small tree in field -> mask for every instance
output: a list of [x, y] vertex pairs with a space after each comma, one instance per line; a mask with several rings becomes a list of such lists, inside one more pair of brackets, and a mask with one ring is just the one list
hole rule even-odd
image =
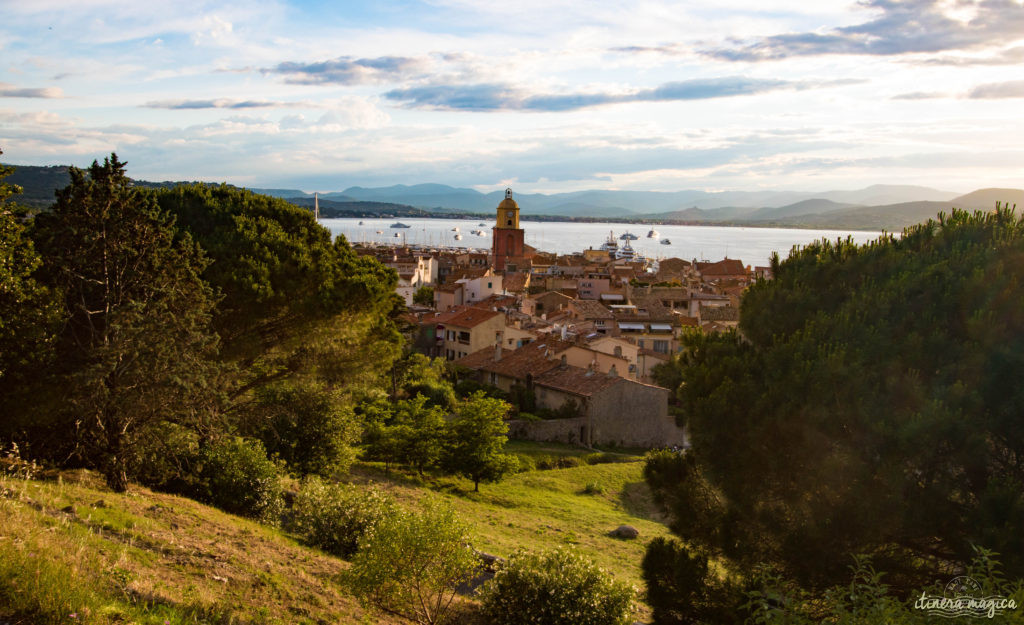
[[450, 507], [431, 502], [426, 505], [423, 513], [401, 512], [381, 520], [361, 541], [349, 575], [351, 589], [364, 605], [420, 624], [437, 625], [446, 622], [458, 586], [471, 578], [477, 566], [477, 558], [467, 543], [467, 529]]
[[492, 482], [500, 480], [505, 474], [513, 472], [519, 467], [515, 456], [502, 453], [507, 439], [508, 425], [503, 421], [510, 408], [508, 403], [485, 395], [483, 391], [477, 391], [458, 407], [455, 417], [449, 424], [449, 443], [445, 464], [450, 471], [465, 476], [474, 482], [474, 491], [478, 491], [480, 481]]

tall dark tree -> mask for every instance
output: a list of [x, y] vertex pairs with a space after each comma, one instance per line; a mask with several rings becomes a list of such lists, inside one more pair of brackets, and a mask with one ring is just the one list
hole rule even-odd
[[84, 171], [72, 168], [70, 186], [59, 192], [53, 210], [37, 217], [33, 234], [42, 259], [45, 282], [62, 292], [64, 325], [57, 344], [57, 363], [50, 382], [56, 396], [51, 408], [58, 417], [54, 435], [63, 438], [73, 433], [74, 452], [102, 470], [110, 487], [123, 491], [136, 467], [140, 448], [168, 422], [200, 427], [215, 413], [219, 401], [216, 356], [218, 340], [210, 325], [215, 300], [211, 289], [200, 276], [208, 261], [190, 236], [176, 234], [173, 217], [158, 208], [153, 193], [135, 188], [125, 174], [125, 166], [114, 154]]
[[[775, 280], [754, 285], [743, 300], [739, 333], [688, 337], [679, 362], [679, 397], [692, 434], [693, 448], [688, 457], [649, 464], [648, 481], [676, 518], [673, 529], [686, 541], [737, 562], [744, 570], [764, 562], [808, 588], [822, 588], [845, 581], [851, 554], [867, 554], [895, 586], [919, 587], [969, 562], [975, 544], [1007, 555], [1024, 553], [1019, 527], [1024, 526], [1024, 385], [1017, 383], [1024, 361], [1024, 222], [1010, 208], [1000, 207], [990, 213], [957, 212], [860, 247], [847, 240], [809, 245], [776, 265]], [[1006, 557], [1007, 573], [1024, 575], [1024, 560]]]
[[303, 384], [326, 385], [331, 392], [377, 384], [400, 353], [401, 338], [394, 326], [396, 274], [373, 258], [357, 255], [342, 236], [333, 241], [329, 230], [317, 224], [311, 212], [275, 198], [224, 185], [184, 185], [158, 193], [159, 205], [176, 217], [178, 227], [198, 241], [213, 261], [201, 274], [223, 296], [214, 314], [214, 325], [222, 339], [222, 358], [235, 365], [238, 376], [231, 388], [232, 410], [246, 411], [255, 392], [285, 381], [299, 393]]
[[[56, 327], [56, 301], [51, 291], [37, 281], [36, 274], [41, 262], [23, 222], [7, 205], [7, 199], [20, 192], [20, 187], [2, 181], [14, 168], [0, 166], [0, 413], [11, 414], [18, 412], [15, 396], [21, 396], [24, 385], [38, 373], [38, 367], [47, 360]], [[10, 418], [3, 426], [5, 430], [12, 425]]]

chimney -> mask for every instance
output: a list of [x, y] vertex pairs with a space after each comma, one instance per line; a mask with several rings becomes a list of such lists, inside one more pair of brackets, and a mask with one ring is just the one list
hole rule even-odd
[[560, 336], [561, 340], [565, 341], [567, 337], [567, 328], [564, 324], [561, 327]]
[[502, 352], [503, 332], [501, 331], [496, 331], [495, 352], [495, 356], [494, 358], [495, 362], [500, 361], [502, 356]]

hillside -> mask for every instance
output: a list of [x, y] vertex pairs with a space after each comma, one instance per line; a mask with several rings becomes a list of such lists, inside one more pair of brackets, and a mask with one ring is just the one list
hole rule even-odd
[[[339, 581], [349, 564], [298, 544], [284, 532], [224, 513], [190, 500], [134, 486], [124, 495], [111, 493], [96, 474], [78, 470], [44, 482], [0, 476], [0, 537], [0, 600], [0, 618], [36, 625], [68, 622], [68, 614], [78, 614], [82, 623], [319, 623], [357, 624], [367, 622], [364, 612]], [[641, 587], [640, 565], [646, 542], [669, 531], [651, 518], [650, 498], [641, 476], [642, 463], [632, 462], [526, 472], [473, 494], [456, 478], [421, 481], [396, 475], [386, 476], [372, 465], [363, 465], [353, 476], [354, 481], [383, 488], [404, 504], [413, 507], [428, 490], [451, 502], [472, 529], [475, 548], [504, 557], [519, 547], [534, 549], [573, 545], [621, 578]], [[640, 529], [640, 540], [626, 541], [610, 538], [606, 533], [624, 522]], [[587, 483], [601, 484], [605, 494], [586, 495], [582, 492]], [[371, 623], [393, 623], [374, 614]]]

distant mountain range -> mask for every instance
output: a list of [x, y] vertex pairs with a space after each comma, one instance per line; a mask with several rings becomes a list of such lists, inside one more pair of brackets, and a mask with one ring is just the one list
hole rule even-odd
[[[773, 191], [740, 191], [710, 192], [695, 190], [664, 192], [586, 190], [568, 193], [515, 195], [523, 216], [594, 220], [658, 222], [897, 231], [957, 207], [972, 210], [992, 210], [997, 202], [1017, 204], [1024, 210], [1024, 189], [982, 189], [963, 195], [920, 186], [900, 185], [873, 185], [862, 189], [819, 192]], [[487, 193], [439, 184], [421, 184], [370, 188], [356, 187], [320, 194], [321, 212], [326, 216], [367, 217], [377, 215], [407, 216], [464, 213], [491, 214], [504, 196], [504, 190]], [[18, 166], [7, 181], [24, 187], [24, 193], [13, 200], [42, 208], [53, 202], [54, 191], [69, 184], [67, 166]], [[295, 189], [251, 188], [255, 192], [282, 198], [304, 207], [312, 207], [314, 194]], [[139, 186], [165, 187], [176, 183], [136, 181]]]

